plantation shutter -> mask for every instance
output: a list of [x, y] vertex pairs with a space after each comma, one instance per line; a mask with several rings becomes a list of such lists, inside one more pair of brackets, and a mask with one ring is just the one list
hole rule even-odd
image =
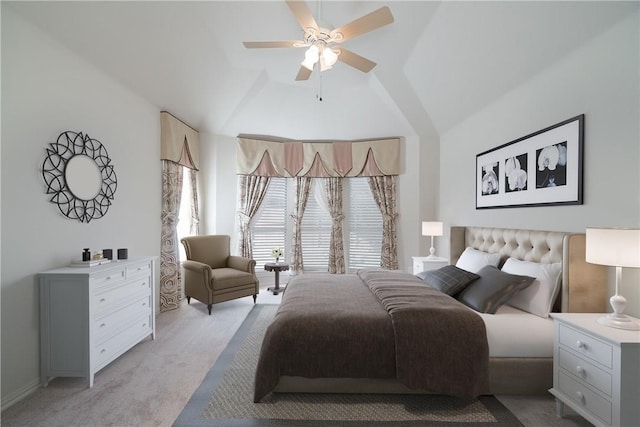
[[285, 178], [271, 178], [268, 189], [259, 212], [253, 226], [253, 257], [256, 261], [256, 270], [260, 271], [262, 266], [267, 262], [273, 262], [276, 260], [271, 256], [271, 252], [274, 247], [283, 247], [284, 255], [279, 261], [286, 262], [288, 253], [285, 249], [286, 239], [285, 225], [287, 204], [287, 187]]
[[348, 245], [348, 272], [352, 273], [361, 268], [372, 267], [381, 267], [380, 250], [382, 242], [382, 216], [368, 185], [367, 178], [349, 178], [348, 182], [349, 196], [345, 198], [349, 204], [347, 217], [349, 234]]
[[323, 206], [320, 205], [316, 199], [318, 189], [318, 185], [313, 185], [304, 214], [301, 225], [302, 251], [304, 263], [304, 272], [328, 272], [329, 247], [332, 225], [330, 215]]

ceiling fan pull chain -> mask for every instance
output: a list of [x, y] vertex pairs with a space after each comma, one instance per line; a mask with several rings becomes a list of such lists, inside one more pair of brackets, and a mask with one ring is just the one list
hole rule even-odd
[[323, 101], [322, 92], [322, 74], [320, 73], [318, 73], [318, 91], [316, 95], [316, 98], [321, 102]]

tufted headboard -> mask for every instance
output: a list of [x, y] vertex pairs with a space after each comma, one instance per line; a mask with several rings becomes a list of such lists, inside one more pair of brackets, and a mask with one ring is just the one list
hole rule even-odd
[[607, 267], [586, 263], [585, 258], [585, 235], [576, 233], [530, 230], [498, 228], [452, 226], [450, 232], [450, 263], [455, 264], [466, 247], [471, 247], [488, 253], [500, 253], [503, 264], [509, 256], [521, 260], [544, 263], [552, 263], [563, 262], [562, 288], [554, 311], [569, 312], [584, 312], [601, 313], [606, 311], [607, 293]]

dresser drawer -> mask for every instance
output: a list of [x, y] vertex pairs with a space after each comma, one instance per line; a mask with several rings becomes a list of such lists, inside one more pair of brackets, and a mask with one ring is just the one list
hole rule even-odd
[[112, 313], [94, 322], [94, 331], [96, 339], [95, 342], [99, 344], [119, 333], [136, 323], [137, 319], [150, 313], [151, 295], [147, 291], [147, 295], [123, 307], [119, 310]]
[[559, 363], [560, 367], [576, 377], [580, 380], [594, 387], [609, 396], [612, 396], [612, 375], [609, 373], [595, 366], [590, 362], [577, 356], [561, 347], [559, 353]]
[[612, 419], [612, 407], [611, 402], [603, 398], [591, 390], [586, 386], [575, 380], [562, 371], [558, 371], [558, 387], [559, 391], [583, 408], [608, 425], [611, 425]]
[[146, 261], [135, 264], [129, 265], [126, 268], [126, 275], [127, 279], [139, 276], [151, 276], [151, 262]]
[[586, 357], [609, 368], [612, 368], [613, 353], [613, 349], [611, 345], [596, 339], [579, 331], [560, 323], [559, 328], [559, 340], [560, 344], [565, 346]]
[[130, 348], [145, 336], [152, 333], [151, 322], [151, 314], [136, 320], [131, 326], [121, 333], [102, 343], [96, 346], [94, 355], [96, 362], [96, 370], [100, 369]]
[[120, 268], [110, 269], [102, 273], [91, 278], [91, 283], [98, 292], [102, 288], [110, 286], [116, 285], [124, 280], [125, 276], [125, 267]]
[[93, 299], [95, 319], [101, 318], [118, 310], [124, 305], [143, 296], [148, 294], [151, 290], [149, 277], [143, 277], [143, 278], [131, 281], [118, 286], [93, 295]]

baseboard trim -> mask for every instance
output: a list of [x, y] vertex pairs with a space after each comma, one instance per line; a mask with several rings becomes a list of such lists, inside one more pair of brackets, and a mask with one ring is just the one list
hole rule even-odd
[[4, 412], [4, 411], [27, 397], [37, 391], [40, 387], [40, 379], [35, 379], [35, 380], [12, 393], [7, 396], [2, 396], [0, 399], [0, 411]]

